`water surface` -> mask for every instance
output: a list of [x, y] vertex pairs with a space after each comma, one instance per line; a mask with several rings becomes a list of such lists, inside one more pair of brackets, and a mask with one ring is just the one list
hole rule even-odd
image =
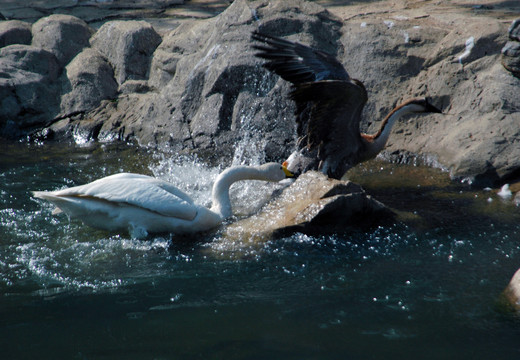
[[[376, 161], [352, 171], [351, 178], [364, 186], [370, 194], [400, 212], [402, 222], [364, 232], [353, 230], [331, 236], [312, 237], [299, 234], [267, 242], [253, 249], [244, 249], [243, 256], [223, 256], [218, 247], [222, 242], [219, 231], [190, 238], [159, 235], [145, 241], [132, 239], [126, 234], [112, 234], [92, 229], [62, 215], [52, 215], [52, 205], [31, 198], [29, 190], [57, 189], [81, 184], [116, 172], [129, 171], [155, 175], [178, 185], [200, 202], [207, 204], [211, 183], [220, 170], [194, 158], [163, 155], [125, 145], [32, 145], [9, 143], [0, 145], [0, 347], [3, 359], [48, 358], [109, 359], [425, 359], [520, 359], [520, 322], [498, 302], [499, 295], [520, 264], [519, 209], [490, 192], [473, 190], [450, 182], [446, 173], [421, 167], [394, 165]], [[232, 189], [238, 212], [243, 215], [260, 207], [273, 186], [255, 182]]]

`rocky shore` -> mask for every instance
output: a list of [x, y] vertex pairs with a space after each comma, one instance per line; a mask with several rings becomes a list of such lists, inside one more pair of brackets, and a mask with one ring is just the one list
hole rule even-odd
[[351, 76], [364, 82], [370, 94], [361, 128], [371, 131], [377, 128], [384, 117], [399, 101], [412, 96], [429, 96], [445, 113], [441, 120], [425, 117], [408, 119], [396, 125], [384, 155], [392, 161], [422, 160], [449, 170], [452, 178], [481, 186], [494, 185], [517, 178], [520, 172], [520, 100], [518, 21], [514, 23], [520, 4], [474, 6], [467, 1], [422, 2], [414, 1], [370, 1], [355, 5], [323, 0], [324, 7], [314, 2], [292, 0], [272, 2], [237, 0], [227, 7], [227, 2], [194, 1], [190, 8], [182, 1], [136, 2], [102, 1], [81, 1], [63, 0], [52, 2], [28, 1], [26, 11], [21, 11], [22, 2], [1, 5], [0, 12], [5, 20], [0, 22], [0, 135], [5, 138], [29, 138], [44, 141], [73, 139], [78, 136], [88, 140], [135, 140], [142, 145], [215, 155], [214, 148], [220, 149], [216, 161], [227, 162], [237, 142], [244, 136], [252, 136], [252, 146], [266, 152], [266, 160], [281, 160], [292, 151], [294, 143], [293, 104], [287, 99], [288, 85], [262, 69], [250, 46], [250, 32], [256, 28], [325, 50], [341, 59]]

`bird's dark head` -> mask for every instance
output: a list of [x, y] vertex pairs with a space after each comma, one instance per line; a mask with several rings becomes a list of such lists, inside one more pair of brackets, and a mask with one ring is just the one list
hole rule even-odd
[[416, 98], [410, 100], [403, 104], [404, 105], [408, 105], [413, 109], [412, 112], [421, 113], [442, 113], [442, 111], [430, 103], [432, 102], [427, 98]]

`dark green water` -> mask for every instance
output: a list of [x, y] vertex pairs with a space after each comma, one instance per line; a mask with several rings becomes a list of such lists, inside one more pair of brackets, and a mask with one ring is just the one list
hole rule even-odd
[[[179, 184], [199, 201], [206, 202], [211, 182], [219, 171], [187, 158], [175, 161], [127, 146], [31, 146], [19, 144], [2, 144], [0, 155], [0, 345], [2, 359], [434, 359], [520, 359], [520, 322], [516, 315], [505, 310], [498, 302], [499, 295], [520, 265], [520, 209], [489, 192], [470, 190], [449, 182], [446, 173], [428, 169], [375, 162], [352, 173], [351, 177], [365, 186], [369, 193], [403, 213], [407, 222], [371, 230], [317, 238], [299, 235], [266, 243], [259, 249], [234, 258], [218, 256], [219, 232], [189, 240], [160, 236], [146, 241], [132, 240], [126, 235], [109, 234], [85, 227], [80, 222], [53, 215], [51, 205], [32, 199], [28, 190], [54, 189], [80, 184], [117, 172], [129, 171], [153, 174]], [[262, 187], [248, 185], [235, 197], [246, 204], [261, 197]]]

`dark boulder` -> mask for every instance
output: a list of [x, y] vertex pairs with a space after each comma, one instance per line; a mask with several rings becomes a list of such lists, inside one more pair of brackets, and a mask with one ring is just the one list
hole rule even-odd
[[30, 45], [32, 40], [31, 24], [22, 21], [14, 20], [9, 21], [0, 21], [0, 48], [3, 47], [14, 44], [21, 44]]
[[42, 18], [32, 25], [32, 31], [33, 37], [31, 45], [45, 49], [53, 53], [56, 57], [60, 66], [64, 66], [86, 47], [89, 46], [89, 40], [94, 31], [82, 20], [73, 16], [67, 15], [57, 14]]
[[59, 65], [55, 55], [46, 50], [28, 45], [11, 45], [0, 49], [0, 136], [11, 138], [16, 138], [36, 127], [40, 127], [49, 124], [59, 110], [60, 89], [57, 83], [59, 72]]
[[112, 21], [104, 24], [91, 39], [91, 45], [107, 58], [114, 69], [116, 81], [121, 85], [127, 80], [140, 80], [147, 79], [151, 60], [151, 56], [161, 41], [161, 37], [157, 33], [150, 24], [143, 21]]
[[88, 111], [97, 107], [102, 100], [111, 99], [115, 98], [117, 95], [118, 86], [114, 78], [114, 73], [112, 68], [106, 59], [97, 51], [91, 48], [87, 48], [75, 57], [66, 67], [63, 81], [64, 85], [62, 90], [63, 94], [61, 98], [61, 116], [67, 116], [75, 113]]

